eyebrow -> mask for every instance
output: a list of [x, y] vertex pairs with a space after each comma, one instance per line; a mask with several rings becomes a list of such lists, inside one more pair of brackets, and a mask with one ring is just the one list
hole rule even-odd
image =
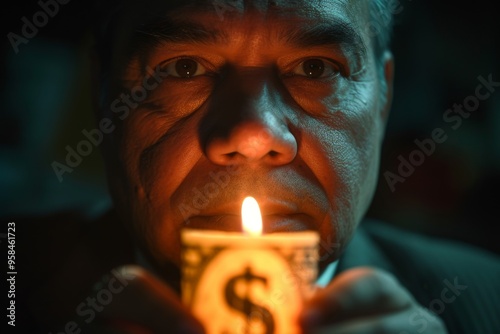
[[329, 22], [319, 23], [305, 29], [297, 29], [290, 32], [284, 32], [283, 38], [287, 40], [290, 44], [296, 45], [300, 47], [309, 47], [331, 45], [345, 45], [356, 50], [360, 51], [363, 55], [367, 53], [367, 48], [361, 36], [355, 30], [352, 26], [347, 23], [340, 21], [336, 21], [334, 22]]
[[[209, 28], [201, 24], [190, 22], [175, 22], [164, 18], [155, 22], [145, 24], [137, 28], [134, 34], [134, 38], [137, 43], [136, 46], [142, 46], [148, 48], [154, 47], [164, 43], [185, 43], [210, 44], [225, 43], [229, 39], [225, 32]], [[332, 22], [316, 23], [310, 27], [294, 29], [280, 32], [278, 38], [292, 45], [299, 47], [307, 47], [337, 45], [344, 45], [365, 55], [367, 48], [361, 37], [352, 26], [345, 22], [339, 20]]]
[[153, 46], [158, 45], [161, 43], [188, 43], [211, 44], [218, 43], [226, 41], [226, 36], [219, 31], [207, 29], [207, 27], [200, 24], [188, 22], [174, 22], [167, 19], [163, 19], [156, 22], [144, 24], [136, 29], [134, 33], [134, 39], [142, 44]]

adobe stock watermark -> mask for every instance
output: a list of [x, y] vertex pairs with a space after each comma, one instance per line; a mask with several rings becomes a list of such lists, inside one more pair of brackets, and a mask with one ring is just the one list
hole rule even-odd
[[[207, 176], [208, 181], [204, 185], [191, 188], [192, 196], [189, 202], [184, 202], [178, 205], [178, 209], [181, 213], [185, 224], [190, 224], [190, 217], [197, 215], [209, 206], [210, 202], [223, 190], [230, 184], [232, 178], [240, 173], [241, 162], [237, 162], [238, 158], [235, 158], [233, 162], [228, 160], [226, 166], [221, 170], [215, 172], [211, 170]], [[250, 159], [259, 155], [262, 146], [268, 146], [273, 136], [264, 127], [252, 138], [239, 143], [235, 148], [234, 152], [227, 153], [228, 157], [231, 155], [240, 155], [242, 159]]]
[[[388, 25], [391, 20], [391, 16], [399, 14], [403, 11], [404, 7], [399, 0], [389, 0], [388, 8], [388, 12], [380, 13], [382, 15], [375, 21], [372, 20], [366, 24], [366, 30], [371, 38], [381, 33]], [[240, 14], [244, 13], [244, 0], [213, 0], [212, 3], [216, 13], [222, 22], [224, 20], [224, 16], [226, 12], [236, 12]]]
[[[83, 158], [92, 154], [93, 150], [101, 144], [105, 136], [110, 134], [116, 129], [116, 125], [111, 118], [103, 117], [98, 121], [98, 127], [90, 130], [84, 129], [81, 132], [85, 139], [80, 140], [74, 147], [66, 145], [66, 155], [64, 163], [55, 160], [50, 164], [59, 182], [63, 182], [65, 173], [70, 173], [83, 162]], [[126, 119], [132, 111], [138, 107], [139, 103], [145, 100], [152, 90], [156, 89], [163, 80], [169, 74], [165, 71], [162, 71], [162, 67], [158, 66], [154, 70], [149, 67], [145, 67], [148, 75], [144, 77], [141, 85], [134, 86], [130, 91], [130, 94], [121, 93], [110, 105], [110, 110], [122, 121]]]
[[[441, 291], [439, 298], [436, 298], [429, 302], [428, 308], [433, 314], [437, 316], [441, 314], [446, 310], [446, 306], [454, 302], [469, 286], [458, 283], [458, 277], [455, 277], [451, 283], [447, 278], [442, 283], [446, 286]], [[426, 312], [422, 309], [414, 312], [410, 315], [409, 320], [410, 325], [416, 327], [416, 331], [420, 333], [424, 332], [428, 328], [429, 324], [435, 321], [430, 314]], [[410, 334], [407, 332], [403, 331], [398, 334]]]
[[60, 5], [67, 5], [71, 0], [39, 0], [38, 4], [41, 9], [32, 15], [31, 20], [24, 16], [21, 19], [22, 25], [20, 33], [8, 32], [7, 37], [16, 55], [19, 51], [19, 46], [22, 44], [26, 44], [38, 34], [39, 30], [47, 25], [50, 19], [54, 17], [59, 13]]
[[395, 192], [397, 183], [403, 183], [415, 172], [416, 168], [420, 166], [425, 162], [427, 157], [431, 156], [435, 152], [438, 145], [444, 143], [448, 138], [448, 134], [451, 130], [456, 131], [463, 123], [464, 119], [468, 119], [472, 113], [478, 109], [481, 101], [484, 101], [490, 97], [500, 85], [500, 82], [493, 80], [492, 74], [489, 74], [486, 80], [482, 75], [477, 78], [480, 83], [476, 87], [474, 93], [464, 98], [462, 104], [455, 103], [452, 108], [448, 109], [443, 113], [442, 118], [443, 122], [448, 125], [448, 128], [439, 127], [432, 129], [430, 137], [420, 140], [415, 138], [414, 143], [416, 148], [409, 153], [405, 158], [402, 154], [398, 156], [399, 164], [397, 168], [397, 172], [385, 171], [383, 175], [391, 192]]
[[389, 0], [388, 3], [387, 11], [379, 13], [380, 14], [375, 20], [371, 19], [366, 25], [365, 29], [368, 36], [372, 37], [372, 38], [384, 32], [388, 28], [389, 24], [392, 20], [392, 16], [400, 14], [404, 9], [404, 7], [399, 0]]
[[239, 173], [239, 166], [232, 164], [226, 166], [224, 169], [216, 172], [212, 171], [208, 173], [209, 181], [200, 187], [194, 187], [191, 189], [192, 195], [190, 203], [184, 202], [178, 205], [178, 209], [181, 213], [185, 224], [190, 224], [190, 218], [197, 215], [209, 205], [211, 200], [229, 185], [231, 178]]
[[244, 10], [244, 0], [212, 0], [212, 4], [217, 14], [221, 21], [224, 21], [224, 14], [227, 12], [233, 12], [235, 11], [241, 14]]
[[102, 312], [106, 306], [112, 302], [114, 297], [125, 289], [131, 281], [135, 279], [136, 275], [128, 275], [124, 270], [120, 271], [113, 269], [109, 275], [104, 276], [102, 281], [100, 282], [93, 295], [88, 297], [76, 307], [75, 312], [84, 321], [68, 321], [64, 326], [64, 330], [53, 334], [73, 334], [82, 333], [81, 325], [85, 324], [89, 324], [96, 318], [96, 314]]

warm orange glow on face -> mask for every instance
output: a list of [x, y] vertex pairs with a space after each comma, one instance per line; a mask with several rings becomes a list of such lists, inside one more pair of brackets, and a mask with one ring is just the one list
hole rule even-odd
[[246, 197], [243, 202], [241, 211], [242, 215], [242, 219], [243, 231], [249, 235], [254, 236], [258, 236], [262, 234], [262, 218], [259, 206], [256, 200], [252, 197]]

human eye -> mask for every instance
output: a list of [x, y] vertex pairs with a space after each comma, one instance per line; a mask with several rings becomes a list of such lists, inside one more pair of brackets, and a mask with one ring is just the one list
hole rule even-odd
[[168, 75], [179, 78], [190, 78], [202, 75], [207, 74], [207, 68], [198, 60], [193, 58], [184, 57], [166, 61], [162, 66], [164, 72]]
[[340, 70], [339, 66], [331, 61], [325, 59], [319, 58], [309, 58], [299, 62], [291, 71], [291, 75], [295, 75], [302, 76], [313, 79], [330, 78], [335, 76], [339, 74]]

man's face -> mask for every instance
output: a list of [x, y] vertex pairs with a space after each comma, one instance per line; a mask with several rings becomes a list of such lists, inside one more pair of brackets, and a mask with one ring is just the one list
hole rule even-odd
[[142, 247], [160, 264], [168, 262], [180, 264], [180, 230], [184, 227], [241, 231], [240, 211], [242, 200], [248, 195], [256, 198], [263, 214], [264, 232], [316, 230], [321, 233], [323, 258], [335, 259], [349, 239], [368, 207], [376, 185], [379, 154], [388, 106], [390, 78], [376, 65], [372, 42], [368, 35], [369, 1], [277, 1], [271, 4], [266, 1], [232, 1], [209, 1], [204, 5], [177, 5], [153, 0], [129, 10], [130, 16], [125, 15], [114, 50], [108, 101], [102, 106], [102, 116], [112, 118], [117, 127], [105, 147], [111, 191], [119, 213], [129, 226]]

